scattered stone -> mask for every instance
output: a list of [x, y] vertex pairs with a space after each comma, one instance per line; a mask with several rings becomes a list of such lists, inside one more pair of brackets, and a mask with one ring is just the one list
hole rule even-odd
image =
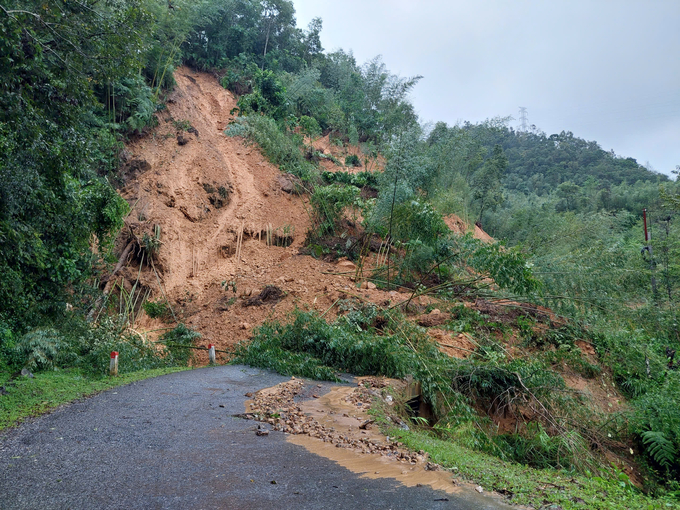
[[361, 429], [365, 430], [370, 427], [371, 424], [375, 422], [375, 420], [371, 419], [363, 422], [359, 427]]
[[481, 486], [477, 486], [475, 489], [479, 494], [483, 493], [483, 488]]
[[268, 285], [256, 295], [247, 300], [242, 306], [259, 306], [267, 302], [270, 303], [275, 303], [279, 301], [284, 297], [285, 297], [285, 293], [278, 287], [272, 285]]
[[[436, 470], [440, 467], [432, 463], [429, 469], [425, 467], [428, 455], [422, 451], [418, 453], [408, 451], [402, 442], [390, 442], [389, 436], [384, 444], [381, 440], [352, 435], [351, 431], [359, 429], [362, 435], [374, 420], [355, 417], [360, 425], [349, 425], [350, 433], [338, 431], [333, 427], [323, 425], [314, 418], [305, 414], [296, 399], [302, 393], [305, 383], [291, 376], [291, 380], [267, 391], [258, 392], [252, 395], [253, 399], [248, 412], [238, 416], [242, 418], [256, 420], [267, 424], [273, 430], [296, 435], [303, 434], [320, 440], [326, 443], [334, 444], [336, 448], [343, 448], [366, 454], [378, 454], [403, 465], [403, 474], [409, 474], [408, 467], [420, 465], [429, 470]], [[389, 384], [380, 378], [367, 378], [344, 398], [348, 404], [354, 405], [361, 404], [361, 408], [368, 407], [374, 398], [380, 397], [379, 389]], [[351, 418], [347, 413], [343, 413], [343, 418]], [[312, 394], [312, 398], [318, 398], [317, 394]], [[329, 410], [328, 415], [337, 414]]]
[[342, 268], [351, 270], [356, 269], [356, 265], [351, 261], [346, 259], [344, 260], [340, 260], [337, 265]]
[[23, 368], [20, 373], [22, 377], [34, 378], [34, 375], [27, 368]]
[[256, 435], [259, 436], [266, 436], [269, 434], [269, 430], [266, 429], [261, 426], [263, 425], [258, 425], [258, 427], [256, 431]]
[[302, 187], [300, 180], [296, 177], [290, 174], [278, 175], [277, 180], [283, 191], [290, 194], [299, 194]]
[[182, 146], [187, 144], [189, 141], [189, 139], [184, 137], [181, 133], [177, 135], [177, 141], [178, 145]]

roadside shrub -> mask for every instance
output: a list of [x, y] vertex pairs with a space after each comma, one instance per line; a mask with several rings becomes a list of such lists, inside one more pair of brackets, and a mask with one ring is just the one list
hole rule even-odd
[[14, 335], [9, 327], [2, 321], [0, 321], [0, 372], [7, 370], [16, 363], [17, 354], [14, 348], [15, 346]]
[[256, 366], [271, 368], [277, 364], [268, 360], [283, 352], [303, 354], [310, 358], [310, 363], [302, 363], [299, 357], [288, 354], [279, 360], [291, 360], [295, 365], [286, 367], [286, 373], [293, 373], [294, 366], [306, 370], [298, 375], [310, 377], [315, 373], [327, 374], [323, 378], [328, 378], [337, 370], [347, 371], [357, 375], [385, 375], [389, 377], [405, 377], [409, 372], [409, 367], [413, 365], [412, 352], [394, 336], [378, 336], [358, 328], [354, 320], [342, 320], [335, 324], [329, 324], [316, 314], [296, 311], [291, 322], [285, 325], [278, 322], [267, 323], [257, 329], [251, 343], [238, 345], [235, 361]]
[[125, 373], [140, 370], [172, 366], [171, 360], [165, 358], [162, 351], [150, 342], [126, 329], [123, 324], [108, 317], [105, 317], [86, 331], [72, 347], [79, 355], [76, 365], [89, 372], [102, 375], [108, 373], [110, 354], [113, 350], [119, 353], [119, 373]]
[[61, 352], [66, 347], [62, 337], [55, 329], [49, 328], [40, 328], [32, 331], [22, 336], [16, 345], [15, 350], [23, 366], [31, 370], [42, 370], [54, 368], [58, 362], [58, 359]]
[[496, 436], [494, 442], [508, 459], [540, 469], [550, 468], [563, 469], [584, 468], [584, 460], [591, 458], [586, 442], [575, 430], [567, 431], [562, 434], [550, 435], [541, 424], [532, 422], [528, 424], [522, 434], [507, 434]]
[[165, 345], [166, 357], [166, 362], [170, 364], [187, 365], [195, 359], [193, 348], [195, 340], [201, 337], [200, 333], [190, 329], [183, 324], [179, 324], [177, 327], [161, 336], [160, 341]]

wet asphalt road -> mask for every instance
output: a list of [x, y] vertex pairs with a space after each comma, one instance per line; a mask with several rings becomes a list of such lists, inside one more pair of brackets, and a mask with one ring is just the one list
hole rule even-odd
[[372, 480], [364, 479], [331, 461], [308, 452], [302, 447], [286, 443], [284, 433], [272, 432], [266, 437], [256, 437], [257, 423], [232, 416], [244, 412], [245, 393], [268, 387], [289, 379], [275, 374], [238, 366], [223, 366], [176, 373], [120, 387], [68, 406], [0, 434], [0, 509], [400, 509], [453, 509], [508, 508], [486, 498], [459, 498], [424, 487], [407, 488], [390, 479]]

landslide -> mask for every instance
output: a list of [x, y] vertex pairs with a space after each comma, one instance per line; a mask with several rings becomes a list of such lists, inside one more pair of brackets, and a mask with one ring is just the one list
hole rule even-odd
[[[157, 225], [160, 232], [160, 245], [152, 267], [131, 257], [126, 268], [115, 276], [129, 290], [138, 278], [142, 288], [149, 290], [149, 299], [168, 300], [177, 319], [202, 334], [196, 345], [229, 351], [236, 343], [251, 338], [253, 328], [268, 320], [283, 319], [295, 308], [320, 311], [330, 320], [336, 315], [338, 299], [356, 299], [387, 306], [409, 301], [408, 313], [448, 355], [464, 358], [477, 349], [470, 335], [440, 328], [452, 318], [445, 310], [450, 306], [426, 295], [410, 300], [410, 290], [384, 292], [370, 283], [356, 284], [356, 266], [347, 259], [331, 263], [300, 253], [310, 222], [307, 196], [285, 192], [289, 184], [278, 168], [268, 162], [255, 147], [244, 145], [243, 139], [224, 136], [224, 129], [233, 118], [229, 113], [236, 105], [236, 98], [219, 84], [213, 75], [181, 67], [174, 73], [177, 84], [167, 101], [167, 108], [158, 115], [158, 127], [127, 145], [123, 174], [128, 180], [120, 192], [133, 208], [119, 240], [120, 252], [132, 237], [153, 236]], [[513, 323], [519, 302], [496, 307], [479, 300], [462, 303], [496, 321]], [[133, 328], [151, 339], [165, 331], [170, 325], [140, 312]], [[569, 373], [569, 386], [599, 394], [599, 386]], [[464, 234], [469, 228], [460, 218], [452, 214], [444, 219], [454, 233]], [[329, 154], [335, 150], [326, 137], [316, 141], [317, 149]], [[488, 243], [494, 240], [476, 225], [472, 236]], [[274, 233], [274, 245], [267, 244], [267, 229]], [[370, 256], [364, 262], [364, 272], [376, 261]], [[197, 363], [207, 363], [207, 356], [200, 350]], [[609, 395], [602, 399], [609, 403], [619, 395]], [[226, 197], [220, 196], [220, 188], [226, 191]]]
[[[139, 268], [140, 256], [115, 276], [128, 290], [138, 278], [142, 288], [150, 290], [150, 299], [169, 300], [177, 319], [201, 333], [200, 345], [214, 344], [219, 352], [249, 337], [253, 328], [268, 319], [282, 318], [296, 307], [324, 311], [348, 292], [376, 302], [406, 299], [408, 295], [374, 289], [358, 289], [353, 281], [354, 265], [348, 260], [330, 263], [299, 253], [309, 226], [308, 199], [285, 191], [290, 185], [275, 166], [269, 163], [256, 148], [245, 146], [242, 139], [224, 136], [224, 129], [233, 118], [229, 113], [236, 105], [236, 98], [218, 84], [214, 76], [182, 67], [174, 73], [177, 85], [168, 98], [167, 108], [158, 114], [158, 125], [144, 136], [128, 144], [122, 174], [126, 181], [120, 192], [132, 208], [119, 241], [119, 253], [133, 236], [143, 245], [144, 234], [149, 238], [160, 232], [160, 245], [152, 267], [145, 263]], [[141, 313], [134, 326], [136, 330], [153, 338], [157, 331], [169, 326], [165, 323]], [[276, 286], [277, 299], [254, 299], [268, 286]], [[272, 233], [273, 245], [267, 243], [267, 230]]]
[[[220, 86], [213, 75], [181, 67], [175, 72], [176, 87], [167, 99], [167, 108], [159, 113], [157, 127], [127, 145], [121, 174], [125, 182], [120, 191], [132, 208], [118, 242], [119, 256], [134, 239], [140, 247], [147, 238], [159, 237], [153, 265], [140, 260], [139, 252], [131, 252], [123, 262], [125, 267], [111, 278], [129, 291], [137, 281], [151, 299], [169, 302], [177, 319], [202, 334], [197, 346], [215, 345], [218, 351], [230, 351], [235, 344], [251, 337], [253, 328], [269, 320], [283, 319], [296, 308], [321, 312], [330, 320], [336, 315], [338, 299], [353, 299], [389, 306], [408, 301], [407, 315], [426, 330], [442, 351], [453, 357], [464, 358], [479, 349], [473, 334], [441, 328], [452, 319], [451, 306], [425, 295], [409, 301], [411, 291], [382, 291], [366, 281], [358, 286], [356, 266], [348, 260], [329, 262], [300, 253], [310, 224], [308, 197], [292, 193], [291, 181], [264, 158], [257, 148], [245, 145], [243, 139], [226, 137], [223, 131], [233, 118], [229, 111], [236, 107], [236, 97]], [[550, 311], [520, 303], [490, 304], [481, 300], [460, 303], [510, 328], [510, 336], [497, 339], [506, 344], [510, 357], [527, 356], [527, 349], [519, 344], [515, 321], [517, 313], [538, 314], [550, 328], [563, 325]], [[604, 371], [599, 377], [584, 377], [560, 362], [554, 368], [564, 374], [568, 387], [588, 397], [592, 404], [606, 414], [621, 408], [621, 398]], [[139, 313], [132, 327], [143, 336], [153, 339], [174, 325]], [[444, 219], [452, 231], [463, 235], [469, 228], [460, 218], [452, 214]], [[315, 149], [341, 159], [327, 137], [315, 141]], [[592, 363], [598, 363], [592, 347], [580, 342], [577, 350]], [[512, 430], [516, 423], [491, 416], [501, 430]], [[476, 225], [472, 236], [488, 243], [494, 240]], [[622, 468], [637, 483], [640, 479], [635, 468], [627, 461]], [[207, 354], [200, 350], [197, 364], [207, 364]], [[373, 255], [364, 261], [364, 272], [375, 262]], [[334, 170], [329, 161], [321, 162], [325, 170]]]

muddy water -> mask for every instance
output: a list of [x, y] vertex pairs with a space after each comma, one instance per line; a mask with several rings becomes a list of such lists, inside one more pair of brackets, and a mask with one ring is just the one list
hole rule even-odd
[[[409, 487], [426, 486], [475, 501], [480, 508], [509, 508], [498, 496], [490, 493], [478, 494], [474, 485], [455, 480], [451, 472], [443, 470], [426, 470], [427, 459], [420, 457], [415, 463], [399, 461], [393, 457], [374, 453], [363, 453], [359, 450], [342, 447], [307, 435], [288, 435], [287, 441], [303, 447], [313, 453], [334, 461], [353, 472], [372, 479], [383, 478], [391, 478]], [[366, 405], [357, 405], [350, 397], [355, 387], [333, 387], [330, 392], [320, 398], [306, 401], [301, 406], [304, 412], [326, 427], [332, 428], [351, 439], [368, 439], [377, 444], [388, 444], [388, 438], [381, 434], [377, 426], [362, 430], [358, 426], [372, 418], [367, 413]]]

